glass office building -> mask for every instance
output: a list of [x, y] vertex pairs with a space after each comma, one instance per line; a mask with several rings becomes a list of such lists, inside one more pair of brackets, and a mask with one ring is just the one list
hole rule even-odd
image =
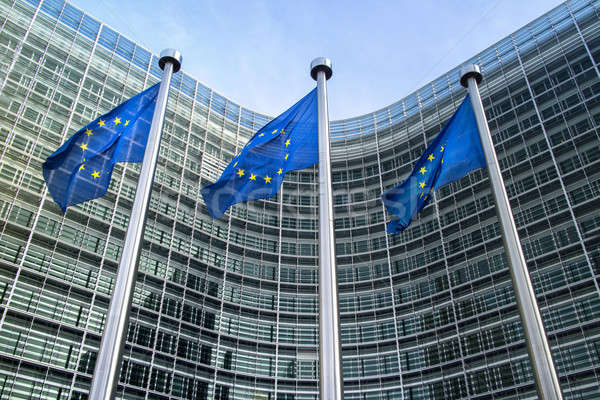
[[[251, 135], [270, 118], [239, 106], [181, 71], [174, 76], [139, 270], [117, 397], [129, 399], [209, 399], [298, 400], [318, 398], [318, 184], [316, 167], [289, 174], [277, 197], [235, 206], [220, 220], [211, 220], [198, 193], [201, 186], [214, 180]], [[406, 177], [416, 159], [460, 103], [466, 92], [458, 82], [458, 67], [381, 111], [331, 123], [336, 238], [345, 399], [533, 399], [536, 393], [486, 172], [481, 169], [438, 191], [430, 204], [402, 235], [385, 235], [386, 216], [379, 195]], [[0, 399], [87, 399], [140, 166], [126, 163], [116, 168], [108, 195], [61, 212], [48, 195], [41, 174], [41, 162], [69, 136], [92, 119], [161, 79], [156, 56], [68, 3], [58, 0], [0, 0]], [[484, 76], [481, 93], [565, 397], [572, 400], [600, 398], [600, 108], [600, 1], [572, 1], [561, 5], [467, 61], [481, 65]]]

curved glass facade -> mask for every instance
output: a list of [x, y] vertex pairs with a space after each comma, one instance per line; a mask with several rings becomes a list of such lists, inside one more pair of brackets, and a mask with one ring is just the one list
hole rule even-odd
[[[182, 72], [174, 75], [118, 391], [119, 399], [216, 399], [297, 400], [318, 398], [318, 183], [316, 167], [287, 175], [280, 193], [272, 199], [237, 205], [222, 219], [210, 220], [198, 192], [200, 187], [214, 180], [251, 135], [270, 118], [239, 106]], [[376, 112], [331, 123], [335, 219], [345, 399], [365, 399], [536, 398], [535, 388], [485, 169], [477, 171], [435, 193], [434, 200], [401, 235], [385, 235], [386, 216], [379, 195], [408, 176], [413, 164], [465, 96], [456, 68], [400, 101]], [[126, 164], [117, 167], [107, 196], [69, 209], [64, 217], [47, 194], [39, 164], [79, 127], [160, 79], [156, 56], [69, 4], [59, 0], [0, 0], [0, 399], [86, 399], [133, 198], [140, 165]], [[600, 2], [572, 1], [557, 7], [468, 61], [480, 64], [484, 77], [481, 94], [566, 399], [591, 399], [600, 397], [600, 128]]]

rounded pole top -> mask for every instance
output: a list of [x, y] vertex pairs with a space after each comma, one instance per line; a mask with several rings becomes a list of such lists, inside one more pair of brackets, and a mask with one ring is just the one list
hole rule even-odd
[[311, 76], [314, 80], [317, 80], [317, 76], [319, 71], [325, 72], [326, 80], [330, 79], [332, 75], [332, 65], [331, 61], [327, 58], [323, 57], [319, 57], [314, 59], [311, 63], [310, 68], [311, 68], [310, 72]]
[[460, 71], [460, 82], [463, 87], [468, 88], [468, 79], [472, 77], [476, 80], [477, 84], [481, 83], [483, 77], [480, 71], [480, 67], [476, 64], [467, 64], [462, 67]]
[[164, 49], [160, 54], [159, 63], [159, 67], [164, 70], [165, 65], [168, 61], [173, 64], [173, 74], [179, 71], [181, 67], [182, 59], [182, 55], [178, 50], [172, 49]]

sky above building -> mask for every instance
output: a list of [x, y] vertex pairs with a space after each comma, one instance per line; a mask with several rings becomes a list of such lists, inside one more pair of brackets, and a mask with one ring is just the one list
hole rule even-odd
[[179, 0], [164, 1], [72, 0], [74, 4], [154, 53], [158, 53], [165, 48], [178, 48], [183, 54], [183, 71], [235, 102], [258, 112], [275, 116], [304, 96], [315, 84], [309, 74], [309, 64], [315, 57], [324, 56], [332, 59], [333, 77], [328, 82], [330, 119], [335, 120], [358, 116], [386, 106], [404, 97], [498, 41], [559, 4], [557, 0], [472, 0], [452, 1], [427, 0], [415, 1], [332, 1], [308, 0], [297, 1]]

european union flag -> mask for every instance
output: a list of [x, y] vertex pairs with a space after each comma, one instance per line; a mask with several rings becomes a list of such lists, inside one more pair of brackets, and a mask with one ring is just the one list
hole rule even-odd
[[467, 95], [458, 109], [431, 143], [417, 162], [410, 176], [399, 185], [383, 194], [382, 199], [388, 211], [392, 215], [392, 219], [387, 226], [387, 233], [400, 233], [409, 225], [413, 217], [427, 205], [432, 191], [461, 178], [473, 170], [486, 167], [486, 165], [470, 97]]
[[119, 162], [142, 162], [145, 150], [159, 87], [158, 83], [116, 107], [108, 113], [91, 122], [73, 135], [42, 164], [43, 175], [52, 198], [65, 213], [68, 206], [103, 196], [108, 189], [114, 165]]
[[303, 169], [313, 165], [318, 161], [317, 97], [315, 88], [293, 106], [256, 132], [246, 145], [225, 169], [221, 176], [217, 181], [202, 188], [201, 193], [210, 214], [213, 218], [220, 218], [230, 206], [240, 202], [271, 197], [277, 193], [283, 181], [284, 175], [289, 171]]

